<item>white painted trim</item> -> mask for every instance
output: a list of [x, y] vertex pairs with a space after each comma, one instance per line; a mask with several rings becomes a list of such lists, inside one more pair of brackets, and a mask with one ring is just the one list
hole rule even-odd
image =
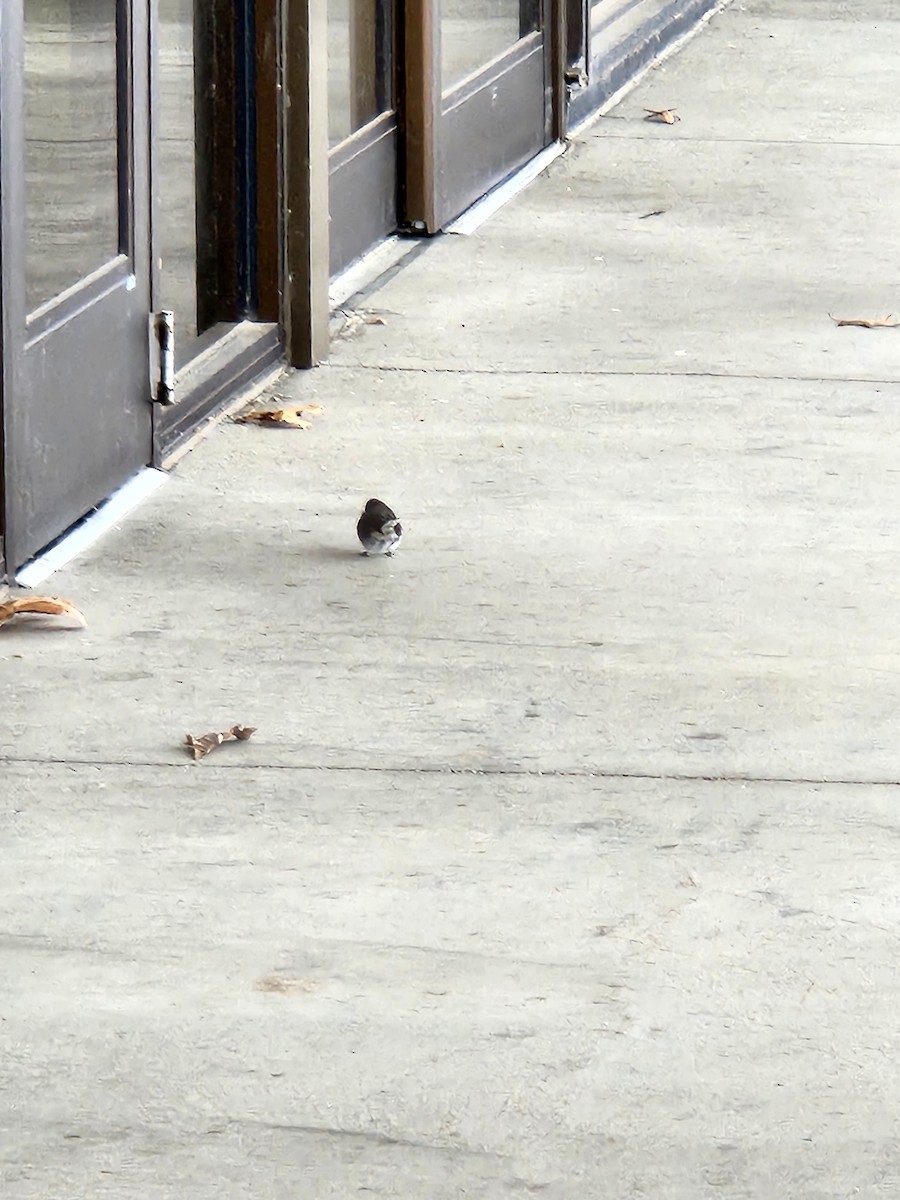
[[556, 159], [565, 152], [566, 146], [565, 142], [556, 142], [546, 147], [517, 172], [485, 195], [451, 223], [445, 227], [444, 232], [467, 237], [511, 199], [522, 191]]
[[52, 574], [70, 562], [121, 521], [170, 477], [166, 473], [152, 468], [144, 468], [48, 550], [30, 561], [16, 574], [16, 583], [21, 587], [32, 588], [42, 583]]

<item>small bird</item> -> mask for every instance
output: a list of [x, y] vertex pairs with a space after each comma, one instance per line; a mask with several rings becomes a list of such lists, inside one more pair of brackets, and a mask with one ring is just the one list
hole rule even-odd
[[402, 528], [394, 512], [380, 500], [372, 498], [368, 500], [357, 524], [357, 533], [366, 555], [377, 555], [384, 554], [390, 557], [401, 540]]

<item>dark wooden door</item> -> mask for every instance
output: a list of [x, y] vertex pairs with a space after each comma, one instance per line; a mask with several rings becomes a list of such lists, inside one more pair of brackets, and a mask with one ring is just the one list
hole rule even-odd
[[148, 0], [4, 0], [0, 31], [0, 70], [2, 237], [4, 528], [7, 570], [9, 574], [66, 530], [152, 459], [152, 437], [148, 343], [149, 282], [148, 53]]

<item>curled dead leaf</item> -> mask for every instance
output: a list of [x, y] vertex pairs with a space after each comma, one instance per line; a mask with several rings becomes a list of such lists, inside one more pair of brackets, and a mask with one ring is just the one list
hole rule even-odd
[[834, 321], [838, 327], [842, 327], [851, 326], [869, 329], [880, 328], [896, 328], [900, 327], [900, 321], [893, 321], [893, 314], [889, 314], [882, 318], [868, 319], [862, 318], [838, 318], [829, 313], [830, 318]]
[[648, 121], [653, 121], [673, 125], [681, 120], [677, 113], [677, 109], [671, 108], [656, 110], [648, 109], [644, 108], [646, 115], [644, 119]]
[[336, 335], [345, 338], [357, 338], [364, 334], [367, 326], [386, 326], [388, 322], [387, 317], [377, 312], [362, 310], [355, 310], [337, 309], [336, 314], [341, 323]]
[[305, 416], [321, 415], [323, 409], [321, 405], [309, 404], [300, 406], [258, 410], [238, 415], [234, 420], [238, 423], [253, 423], [261, 425], [307, 429], [312, 423], [304, 419]]
[[28, 597], [10, 599], [0, 603], [0, 627], [16, 615], [49, 615], [69, 617], [81, 627], [85, 627], [87, 622], [83, 614], [68, 601], [49, 597]]
[[197, 760], [204, 757], [227, 741], [243, 741], [249, 739], [257, 728], [235, 725], [228, 730], [220, 732], [213, 732], [197, 736], [186, 733], [184, 743], [187, 750]]

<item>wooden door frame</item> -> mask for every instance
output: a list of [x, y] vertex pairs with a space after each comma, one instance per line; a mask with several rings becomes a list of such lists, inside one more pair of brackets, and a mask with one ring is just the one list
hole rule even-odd
[[[282, 132], [281, 0], [255, 0], [252, 15], [247, 0], [239, 16], [228, 0], [194, 5], [194, 153], [198, 165], [194, 203], [197, 214], [197, 308], [201, 334], [188, 340], [189, 358], [176, 364], [176, 403], [168, 407], [154, 405], [154, 465], [165, 467], [177, 460], [202, 427], [246, 385], [272, 369], [281, 356], [283, 336]], [[151, 126], [157, 132], [152, 147], [153, 214], [157, 213], [165, 178], [160, 159], [159, 135], [166, 132], [158, 109], [159, 81], [154, 69]], [[156, 68], [163, 50], [158, 0], [151, 0], [151, 60]], [[157, 253], [153, 253], [153, 309], [166, 306]]]
[[405, 225], [421, 232], [432, 234], [438, 231], [438, 213], [436, 197], [437, 140], [441, 111], [441, 90], [438, 70], [440, 47], [438, 0], [399, 0], [402, 4], [403, 24], [399, 105], [403, 143], [403, 175], [401, 193], [401, 219]]

